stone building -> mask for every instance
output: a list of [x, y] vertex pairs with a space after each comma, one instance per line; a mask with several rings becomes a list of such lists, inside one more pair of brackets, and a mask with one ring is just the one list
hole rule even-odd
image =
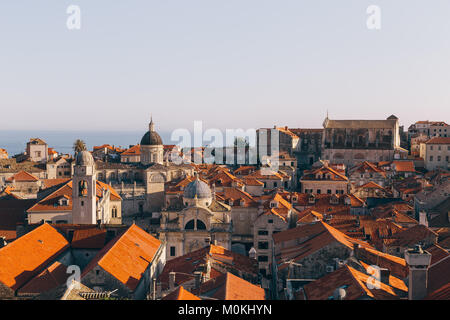
[[91, 154], [87, 151], [81, 151], [76, 156], [73, 179], [56, 186], [54, 191], [41, 199], [33, 206], [27, 210], [29, 224], [38, 223], [42, 221], [53, 223], [96, 224], [99, 222], [103, 224], [120, 224], [122, 216], [121, 204], [122, 200], [118, 193], [111, 186], [96, 180], [95, 163]]
[[449, 169], [450, 167], [450, 137], [434, 137], [429, 140], [423, 144], [421, 144], [421, 155], [424, 159], [425, 164], [425, 168], [430, 171], [438, 168]]
[[370, 182], [374, 182], [383, 187], [389, 183], [389, 179], [387, 174], [385, 170], [374, 163], [365, 161], [360, 163], [349, 169], [348, 177], [350, 181], [351, 191], [353, 191], [359, 186], [361, 186]]
[[303, 176], [300, 180], [302, 193], [325, 194], [348, 194], [349, 179], [345, 176], [345, 172], [332, 167], [325, 163], [323, 166], [317, 169], [313, 169], [308, 171], [305, 171]]
[[291, 128], [290, 131], [297, 135], [300, 138], [296, 147], [293, 151], [294, 155], [297, 159], [298, 166], [300, 170], [310, 168], [310, 166], [321, 158], [322, 148], [322, 141], [323, 129], [311, 129], [295, 128]]
[[273, 254], [273, 265], [274, 291], [279, 292], [285, 287], [286, 279], [318, 279], [325, 275], [334, 271], [347, 259], [351, 256], [355, 245], [369, 246], [367, 243], [351, 238], [338, 230], [319, 220], [318, 222], [312, 223], [283, 231], [274, 235], [273, 240], [274, 249]]
[[420, 135], [424, 135], [428, 137], [432, 137], [436, 136], [441, 137], [450, 137], [450, 127], [447, 123], [440, 121], [431, 121], [425, 120], [427, 121], [418, 121], [414, 124], [411, 125], [408, 129], [408, 135], [410, 138], [414, 136]]
[[348, 166], [352, 166], [359, 162], [366, 161], [374, 162], [385, 161], [389, 161], [406, 157], [408, 152], [404, 149], [400, 147], [399, 123], [398, 118], [393, 115], [384, 120], [332, 120], [327, 117], [323, 123], [324, 129], [322, 144], [322, 157], [327, 160], [333, 163], [343, 163]]
[[45, 162], [49, 159], [48, 152], [48, 146], [46, 142], [41, 139], [37, 138], [32, 138], [28, 143], [27, 142], [26, 153], [31, 161], [38, 162]]
[[[164, 205], [164, 196], [165, 184], [168, 182], [178, 180], [188, 176], [192, 176], [194, 172], [194, 168], [188, 164], [175, 164], [164, 160], [164, 156], [163, 143], [161, 138], [155, 130], [152, 119], [149, 124], [149, 129], [142, 138], [139, 147], [139, 151], [136, 150], [137, 146], [132, 147], [136, 156], [125, 156], [121, 158], [121, 162], [110, 162], [96, 161], [97, 180], [110, 184], [119, 193], [123, 200], [123, 216], [148, 213], [159, 212]], [[139, 162], [135, 162], [137, 154], [139, 157]]]
[[231, 237], [232, 233], [231, 208], [227, 205], [216, 200], [211, 191], [210, 187], [198, 178], [186, 186], [182, 199], [182, 209], [174, 209], [180, 206], [169, 207], [161, 212], [160, 229], [160, 239], [166, 243], [167, 256], [167, 260], [169, 260], [209, 245], [210, 243], [221, 246], [228, 250], [231, 250]]
[[58, 157], [56, 158], [48, 161], [46, 165], [47, 176], [45, 177], [48, 179], [66, 178], [70, 178], [72, 174], [72, 163], [73, 159], [71, 158], [62, 157]]
[[157, 278], [162, 271], [165, 263], [165, 252], [163, 243], [134, 224], [125, 232], [111, 241], [101, 250], [98, 253], [85, 268], [81, 276], [81, 283], [98, 291], [110, 291], [117, 290], [116, 295], [122, 298], [141, 300], [146, 298], [151, 291], [153, 278]]

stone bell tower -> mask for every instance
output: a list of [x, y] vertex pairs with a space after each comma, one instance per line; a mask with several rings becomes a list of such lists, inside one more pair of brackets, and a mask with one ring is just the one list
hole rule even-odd
[[76, 156], [76, 162], [74, 168], [74, 173], [72, 181], [72, 219], [74, 224], [96, 224], [97, 220], [96, 203], [96, 188], [95, 165], [94, 159], [89, 151], [83, 150], [85, 151], [78, 152]]

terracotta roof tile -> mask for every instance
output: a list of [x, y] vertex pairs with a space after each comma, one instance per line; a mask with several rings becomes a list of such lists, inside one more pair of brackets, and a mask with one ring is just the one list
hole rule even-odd
[[55, 229], [48, 224], [44, 224], [16, 240], [4, 247], [0, 249], [0, 281], [14, 290], [18, 289], [40, 272], [46, 266], [69, 247], [68, 241]]
[[201, 300], [200, 298], [188, 291], [181, 286], [179, 286], [176, 290], [162, 298], [162, 300]]
[[426, 142], [424, 143], [427, 144], [450, 144], [450, 137], [434, 137], [432, 138]]
[[43, 271], [28, 282], [21, 288], [18, 290], [19, 294], [38, 294], [42, 293], [47, 292], [65, 283], [65, 282], [70, 275], [66, 272], [68, 267], [64, 265], [57, 261], [56, 261]]
[[161, 246], [161, 242], [134, 224], [124, 232], [124, 233], [113, 240], [97, 254], [83, 271], [82, 278], [97, 265], [101, 267], [107, 272], [124, 284], [130, 289], [134, 290], [140, 282], [144, 272], [152, 261], [156, 253]]
[[35, 182], [40, 180], [35, 176], [25, 171], [22, 170], [20, 171], [5, 181], [12, 182]]
[[346, 293], [344, 300], [354, 300], [362, 298], [369, 298], [377, 300], [392, 299], [398, 299], [400, 298], [396, 293], [391, 286], [383, 283], [379, 283], [379, 289], [373, 289], [368, 286], [370, 276], [355, 269], [345, 264], [343, 267], [319, 279], [304, 286], [304, 290], [307, 300], [326, 300], [333, 299], [333, 296], [336, 289], [343, 288]]
[[100, 229], [96, 227], [85, 229], [78, 229], [74, 231], [73, 236], [71, 243], [71, 247], [79, 249], [83, 248], [84, 249], [100, 249], [104, 247], [106, 239], [106, 233], [107, 235], [106, 229]]
[[265, 293], [264, 289], [253, 284], [228, 272], [206, 282], [201, 285], [199, 290], [197, 290], [199, 296], [206, 296], [218, 299], [219, 300], [265, 300]]

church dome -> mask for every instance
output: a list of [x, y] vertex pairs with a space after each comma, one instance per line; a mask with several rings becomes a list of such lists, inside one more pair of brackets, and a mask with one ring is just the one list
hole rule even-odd
[[152, 118], [149, 124], [149, 131], [147, 131], [145, 135], [142, 137], [141, 142], [140, 144], [143, 145], [149, 146], [164, 145], [160, 136], [154, 129], [154, 124]]
[[187, 199], [193, 199], [197, 196], [197, 199], [208, 199], [212, 198], [212, 193], [210, 187], [206, 183], [202, 181], [197, 178], [197, 179], [187, 185], [184, 191], [184, 198]]
[[76, 158], [76, 165], [87, 166], [91, 166], [95, 165], [95, 163], [92, 155], [89, 151], [85, 150], [82, 151], [77, 153]]
[[148, 131], [142, 138], [140, 144], [143, 145], [162, 145], [163, 143], [161, 138], [159, 134], [155, 131]]

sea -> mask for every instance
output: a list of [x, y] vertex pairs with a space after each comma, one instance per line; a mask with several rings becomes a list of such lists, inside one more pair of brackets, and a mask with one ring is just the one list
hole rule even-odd
[[[6, 149], [10, 157], [17, 154], [23, 153], [26, 149], [26, 145], [30, 138], [39, 138], [43, 140], [52, 148], [59, 153], [64, 154], [73, 154], [73, 143], [78, 139], [83, 140], [86, 144], [88, 150], [92, 150], [94, 146], [99, 146], [104, 144], [108, 144], [123, 148], [128, 148], [132, 145], [139, 144], [141, 139], [145, 132], [139, 131], [68, 131], [36, 130], [0, 130], [0, 148]], [[170, 140], [171, 132], [158, 132], [163, 140], [164, 144], [176, 144], [176, 142]]]

